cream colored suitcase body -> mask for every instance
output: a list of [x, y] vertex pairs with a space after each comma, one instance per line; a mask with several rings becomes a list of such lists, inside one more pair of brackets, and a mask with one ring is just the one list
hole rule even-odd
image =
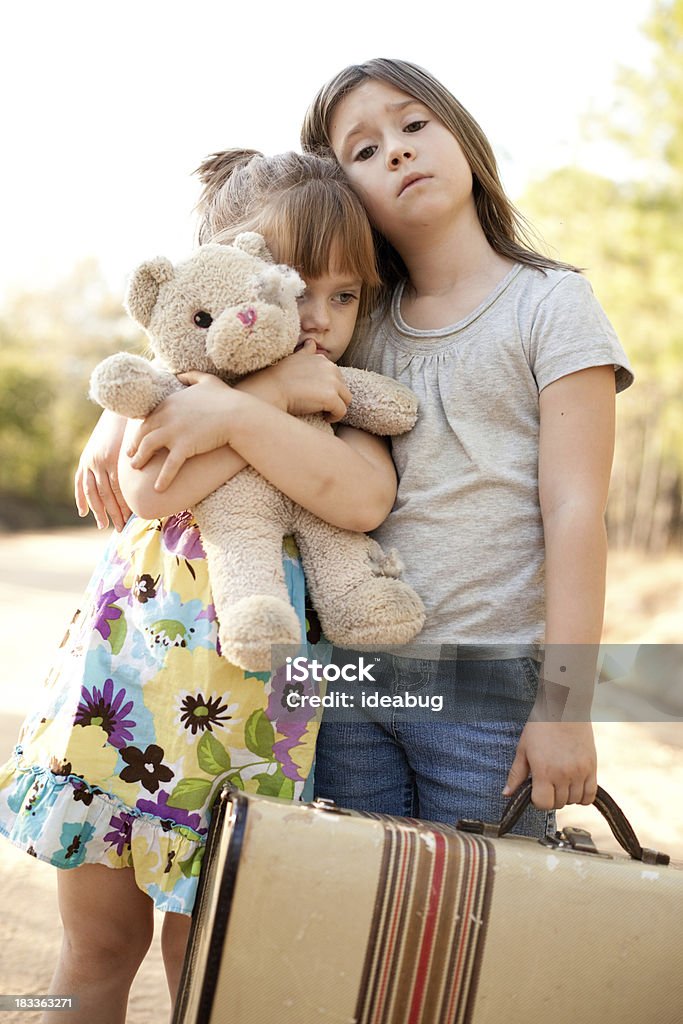
[[[602, 808], [621, 842], [651, 862], [576, 850], [564, 839], [551, 846], [530, 838], [497, 834], [501, 826], [484, 826], [484, 834], [407, 819], [360, 815], [325, 804], [294, 804], [232, 791], [224, 793], [214, 816], [174, 1024], [533, 1024], [680, 1024], [683, 1020], [683, 872], [652, 851], [640, 851], [636, 837], [611, 803]], [[568, 830], [574, 845], [591, 847], [581, 830]], [[528, 786], [511, 813], [528, 801]]]

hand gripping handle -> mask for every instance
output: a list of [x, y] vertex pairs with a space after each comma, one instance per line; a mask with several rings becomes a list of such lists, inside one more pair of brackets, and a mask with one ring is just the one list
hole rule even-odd
[[[668, 855], [655, 850], [642, 847], [633, 828], [618, 804], [602, 787], [598, 786], [596, 796], [593, 803], [606, 820], [614, 836], [621, 846], [633, 859], [649, 864], [668, 865], [670, 860]], [[495, 825], [483, 827], [484, 823], [458, 821], [457, 826], [469, 831], [481, 831], [485, 834], [501, 837], [513, 828], [531, 801], [532, 781], [530, 777], [515, 790], [503, 810], [500, 821]], [[472, 827], [476, 824], [482, 824], [482, 830]]]

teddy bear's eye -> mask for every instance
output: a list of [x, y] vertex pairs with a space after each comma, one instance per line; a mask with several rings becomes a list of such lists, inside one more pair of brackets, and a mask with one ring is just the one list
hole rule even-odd
[[201, 310], [194, 314], [193, 321], [199, 328], [208, 329], [211, 325], [213, 321], [213, 318], [210, 313]]

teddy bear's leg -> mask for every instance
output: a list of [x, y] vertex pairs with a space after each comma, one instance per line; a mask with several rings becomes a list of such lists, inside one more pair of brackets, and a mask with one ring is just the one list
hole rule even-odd
[[363, 534], [342, 530], [329, 525], [302, 509], [299, 516], [295, 535], [302, 558], [309, 591], [326, 637], [340, 646], [358, 646], [377, 644], [399, 645], [409, 642], [424, 625], [425, 612], [420, 598], [411, 587], [396, 577], [401, 567], [394, 551], [387, 556], [375, 541]]
[[281, 496], [251, 469], [246, 469], [197, 505], [195, 512], [205, 550], [218, 622], [222, 654], [234, 664], [251, 671], [268, 671], [271, 666], [271, 646], [299, 644], [301, 637], [301, 624], [290, 603], [282, 565], [283, 511]]

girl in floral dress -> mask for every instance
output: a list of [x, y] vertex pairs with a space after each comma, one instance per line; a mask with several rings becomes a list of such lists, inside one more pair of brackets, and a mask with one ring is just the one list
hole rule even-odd
[[[65, 940], [50, 991], [79, 996], [79, 1009], [60, 1013], [60, 1021], [123, 1022], [129, 988], [152, 939], [154, 907], [165, 912], [161, 944], [172, 999], [177, 988], [212, 802], [225, 781], [248, 791], [292, 799], [299, 798], [312, 763], [317, 724], [309, 708], [288, 709], [285, 674], [244, 672], [221, 656], [206, 560], [198, 527], [186, 509], [246, 464], [227, 448], [205, 468], [200, 455], [190, 460], [169, 489], [160, 495], [153, 488], [159, 460], [136, 472], [123, 456], [120, 466], [123, 495], [136, 512], [111, 540], [61, 646], [39, 706], [25, 721], [12, 759], [0, 771], [0, 832], [29, 854], [61, 868], [57, 877]], [[252, 376], [239, 394], [244, 415], [253, 414], [266, 439], [278, 444], [282, 454], [271, 481], [320, 516], [345, 527], [369, 530], [348, 495], [364, 487], [367, 514], [381, 521], [392, 505], [396, 483], [390, 456], [380, 440], [344, 427], [327, 436], [288, 414], [322, 410], [319, 396], [312, 406], [306, 391], [307, 366], [323, 352], [330, 360], [331, 399], [325, 406], [332, 419], [342, 417], [348, 398], [334, 363], [351, 340], [359, 311], [377, 281], [372, 236], [364, 211], [331, 160], [294, 154], [269, 159], [244, 151], [229, 151], [204, 163], [200, 239], [230, 242], [240, 230], [260, 230], [279, 261], [295, 265], [308, 284], [301, 302], [301, 349], [278, 367]], [[291, 600], [314, 642], [320, 635], [304, 607], [305, 581], [292, 539], [284, 543], [283, 562]], [[340, 484], [321, 489], [315, 467], [334, 461]]]

